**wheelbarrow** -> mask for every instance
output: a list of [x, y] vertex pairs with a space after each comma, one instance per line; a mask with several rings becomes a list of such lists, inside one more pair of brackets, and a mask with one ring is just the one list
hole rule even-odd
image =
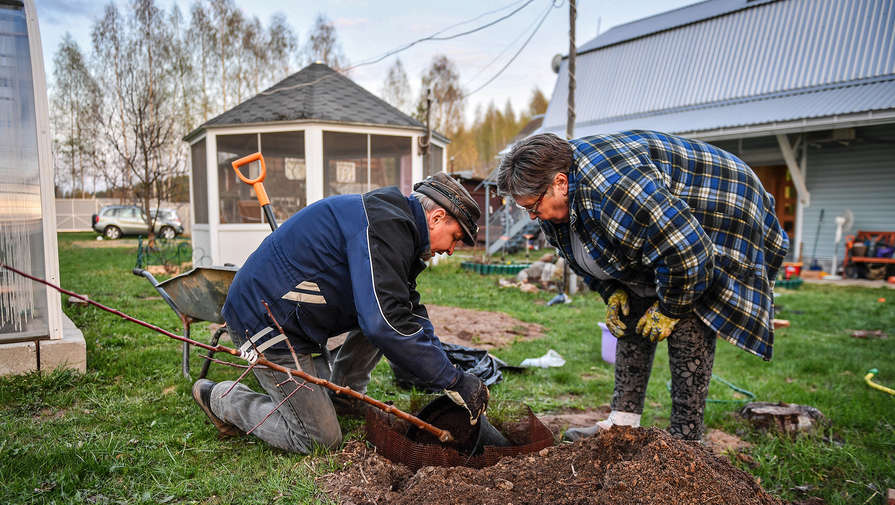
[[[225, 323], [221, 311], [230, 285], [237, 270], [235, 266], [212, 266], [208, 267], [198, 267], [159, 283], [151, 273], [141, 268], [133, 268], [133, 274], [147, 279], [181, 320], [185, 339], [190, 337], [190, 325], [195, 322], [206, 321], [221, 324]], [[182, 371], [185, 378], [191, 379], [189, 364], [189, 343], [183, 342]], [[214, 332], [210, 346], [216, 346], [222, 334], [226, 332], [226, 325]], [[205, 378], [211, 361], [205, 360], [199, 378]], [[208, 357], [212, 358], [213, 352], [209, 351]]]
[[[134, 275], [145, 277], [180, 318], [184, 329], [184, 337], [190, 338], [190, 324], [194, 322], [205, 321], [221, 324], [225, 322], [220, 312], [235, 274], [238, 268], [234, 266], [212, 266], [208, 267], [197, 267], [185, 273], [159, 283], [150, 272], [138, 267], [133, 269]], [[266, 166], [262, 154], [258, 152], [232, 162], [232, 166], [237, 176], [245, 183], [252, 186], [272, 231], [276, 230], [278, 226], [263, 184], [266, 174]], [[247, 178], [240, 171], [240, 167], [254, 162], [260, 162], [260, 175], [254, 179]], [[182, 369], [184, 378], [191, 379], [189, 367], [189, 343], [183, 342]], [[214, 332], [210, 346], [216, 346], [221, 336], [226, 330], [226, 325]], [[206, 376], [211, 360], [206, 358], [200, 374], [200, 379]], [[209, 351], [208, 358], [212, 358], [213, 352]]]

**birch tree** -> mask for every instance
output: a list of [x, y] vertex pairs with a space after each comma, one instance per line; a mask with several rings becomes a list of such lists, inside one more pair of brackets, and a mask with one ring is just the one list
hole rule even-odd
[[436, 55], [421, 77], [420, 93], [415, 114], [418, 120], [425, 122], [426, 112], [427, 90], [431, 89], [432, 95], [432, 108], [430, 118], [432, 128], [449, 136], [458, 130], [463, 124], [463, 111], [465, 104], [465, 100], [460, 84], [460, 76], [455, 64], [446, 55]]
[[281, 13], [275, 13], [271, 18], [268, 28], [267, 43], [266, 47], [269, 53], [268, 84], [272, 84], [291, 74], [294, 70], [293, 63], [298, 61], [298, 39], [297, 35], [288, 23], [285, 16]]
[[306, 64], [313, 63], [319, 61], [327, 65], [336, 70], [343, 70], [348, 67], [348, 61], [344, 54], [338, 39], [334, 24], [324, 14], [318, 14], [314, 24], [309, 34], [305, 49], [305, 60]]
[[55, 85], [52, 92], [54, 142], [57, 172], [57, 182], [70, 185], [72, 197], [84, 197], [86, 192], [86, 178], [94, 179], [90, 157], [96, 149], [94, 139], [98, 91], [96, 83], [90, 75], [85, 56], [70, 34], [66, 33], [54, 57], [54, 67], [53, 76]]
[[405, 70], [400, 58], [396, 58], [395, 61], [389, 69], [382, 87], [381, 95], [382, 99], [386, 101], [406, 114], [411, 114], [411, 92], [408, 78]]

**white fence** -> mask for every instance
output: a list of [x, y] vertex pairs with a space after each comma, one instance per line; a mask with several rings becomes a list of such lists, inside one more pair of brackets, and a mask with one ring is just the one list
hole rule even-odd
[[[92, 231], [92, 216], [97, 213], [104, 205], [113, 205], [122, 203], [119, 199], [109, 198], [101, 198], [97, 199], [55, 199], [57, 231], [63, 232], [70, 231]], [[190, 204], [186, 202], [162, 202], [160, 208], [167, 208], [176, 209], [184, 227], [184, 235], [190, 235], [191, 220], [190, 215]]]

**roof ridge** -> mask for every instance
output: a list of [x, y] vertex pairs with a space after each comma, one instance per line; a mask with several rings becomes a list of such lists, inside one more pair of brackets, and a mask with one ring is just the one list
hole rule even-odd
[[604, 117], [594, 120], [584, 122], [575, 125], [581, 127], [613, 122], [623, 120], [635, 119], [661, 115], [733, 105], [751, 102], [757, 102], [771, 99], [804, 94], [816, 93], [833, 89], [839, 89], [879, 83], [889, 81], [895, 81], [895, 74], [882, 75], [850, 81], [843, 81], [835, 83], [828, 83], [782, 91], [776, 91], [763, 94], [714, 101], [652, 110], [630, 114], [626, 114]]

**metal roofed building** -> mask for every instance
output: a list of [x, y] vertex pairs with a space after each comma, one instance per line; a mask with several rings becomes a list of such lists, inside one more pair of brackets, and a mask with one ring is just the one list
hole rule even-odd
[[[433, 131], [428, 156], [422, 156], [421, 146], [426, 140], [425, 126], [324, 64], [314, 63], [196, 128], [183, 139], [190, 143], [191, 165], [190, 175], [193, 257], [194, 266], [230, 263], [240, 265], [271, 231], [265, 223], [252, 188], [239, 180], [230, 165], [233, 161], [259, 151], [264, 155], [266, 170], [265, 188], [279, 223], [312, 202], [335, 194], [359, 193], [394, 184], [409, 194], [413, 183], [445, 168], [448, 139]], [[243, 167], [243, 174], [252, 179], [259, 175], [258, 162]]]
[[[884, 0], [709, 0], [615, 27], [581, 46], [577, 51], [575, 137], [634, 129], [653, 129], [710, 142], [741, 157], [754, 169], [777, 201], [777, 214], [792, 239], [791, 257], [811, 259], [817, 239], [817, 256], [830, 262], [834, 253], [835, 217], [850, 208], [855, 214], [854, 230], [895, 230], [895, 2]], [[566, 56], [560, 66], [557, 82], [540, 132], [565, 133], [568, 80]], [[827, 212], [816, 235], [821, 208]]]

